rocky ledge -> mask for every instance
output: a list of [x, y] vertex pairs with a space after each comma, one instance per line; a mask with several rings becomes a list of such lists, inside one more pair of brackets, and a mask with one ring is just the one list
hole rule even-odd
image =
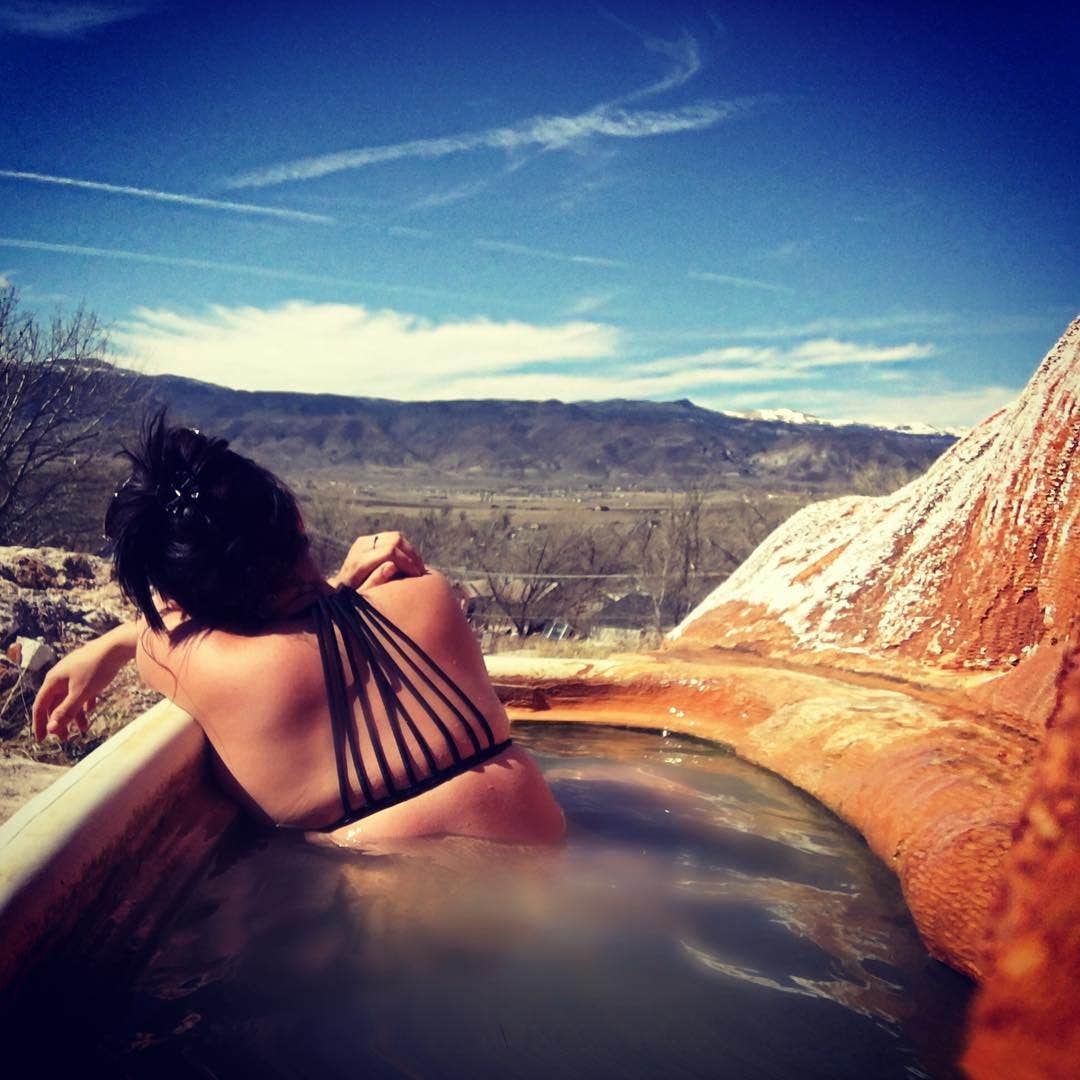
[[972, 708], [968, 692], [982, 680], [968, 678], [956, 689], [822, 667], [798, 666], [732, 651], [683, 647], [648, 656], [630, 656], [590, 663], [502, 654], [489, 659], [489, 669], [514, 718], [553, 717], [675, 731], [721, 742], [747, 760], [778, 773], [818, 799], [863, 834], [872, 850], [897, 873], [919, 931], [933, 955], [977, 979], [987, 971], [985, 928], [1038, 752], [1038, 743], [1008, 723]]
[[5, 819], [26, 800], [57, 777], [57, 766], [66, 765], [86, 754], [112, 732], [157, 700], [157, 695], [142, 688], [133, 672], [124, 672], [99, 702], [90, 735], [76, 735], [62, 748], [52, 739], [41, 745], [34, 742], [30, 728], [30, 707], [42, 677], [56, 658], [130, 617], [111, 575], [111, 565], [107, 560], [52, 548], [0, 547], [0, 821]]

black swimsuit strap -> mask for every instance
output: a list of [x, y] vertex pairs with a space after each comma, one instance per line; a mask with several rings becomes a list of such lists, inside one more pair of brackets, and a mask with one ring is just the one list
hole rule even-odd
[[346, 812], [350, 811], [349, 784], [343, 744], [351, 716], [344, 690], [344, 677], [333, 624], [321, 602], [315, 608], [315, 625], [327, 694], [340, 797]]
[[[343, 817], [325, 829], [334, 829], [391, 805], [407, 800], [500, 754], [512, 743], [509, 739], [498, 743], [484, 714], [439, 664], [409, 636], [356, 591], [343, 586], [333, 593], [320, 598], [312, 608], [325, 683]], [[339, 637], [349, 664], [368, 741], [372, 749], [385, 791], [376, 797], [361, 753], [357, 723], [349, 703]], [[406, 692], [435, 728], [453, 760], [448, 766], [438, 767], [435, 751], [403, 699]], [[397, 752], [409, 781], [405, 787], [395, 783], [387, 752], [391, 744]], [[380, 701], [391, 733], [386, 737], [376, 726], [370, 694], [373, 688]], [[350, 764], [360, 789], [362, 805], [354, 806]], [[444, 719], [436, 709], [439, 703], [449, 712]], [[422, 761], [410, 753], [410, 737]], [[461, 744], [467, 744], [472, 752], [464, 755]]]

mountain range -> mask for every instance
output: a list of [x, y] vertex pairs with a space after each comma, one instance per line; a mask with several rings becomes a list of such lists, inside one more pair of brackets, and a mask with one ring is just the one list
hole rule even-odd
[[835, 426], [785, 414], [757, 418], [710, 411], [685, 400], [664, 403], [624, 400], [585, 402], [482, 400], [411, 402], [330, 395], [235, 390], [175, 376], [148, 377], [151, 398], [169, 406], [175, 418], [229, 438], [237, 448], [289, 476], [366, 468], [398, 474], [413, 484], [458, 487], [518, 487], [537, 490], [605, 488], [648, 489], [695, 484], [716, 488], [877, 492], [893, 488], [923, 472], [956, 438], [949, 433], [916, 433], [855, 424]]

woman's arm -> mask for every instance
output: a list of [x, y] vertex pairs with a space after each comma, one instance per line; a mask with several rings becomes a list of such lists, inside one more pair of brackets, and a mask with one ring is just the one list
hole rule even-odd
[[383, 583], [398, 575], [407, 577], [423, 575], [426, 571], [423, 559], [412, 545], [400, 532], [391, 531], [378, 534], [361, 536], [353, 543], [339, 571], [329, 579], [329, 584], [336, 586], [343, 584], [358, 590], [370, 588]]
[[35, 738], [39, 741], [53, 733], [63, 741], [68, 738], [72, 723], [83, 733], [89, 726], [88, 712], [94, 707], [97, 697], [111, 682], [123, 665], [135, 657], [139, 626], [135, 621], [122, 624], [65, 656], [47, 673], [33, 705], [33, 725]]

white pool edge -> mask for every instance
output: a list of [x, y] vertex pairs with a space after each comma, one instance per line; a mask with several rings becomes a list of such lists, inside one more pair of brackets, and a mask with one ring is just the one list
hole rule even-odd
[[[0, 829], [0, 991], [47, 954], [61, 948], [100, 895], [106, 878], [115, 883], [115, 867], [124, 865], [124, 906], [138, 907], [140, 892], [148, 895], [158, 889], [162, 872], [173, 862], [210, 850], [216, 840], [207, 830], [218, 829], [232, 817], [206, 782], [206, 739], [191, 717], [166, 700], [146, 711], [19, 809]], [[190, 809], [189, 824], [197, 831], [202, 821], [204, 833], [193, 843], [165, 822], [182, 801]]]

